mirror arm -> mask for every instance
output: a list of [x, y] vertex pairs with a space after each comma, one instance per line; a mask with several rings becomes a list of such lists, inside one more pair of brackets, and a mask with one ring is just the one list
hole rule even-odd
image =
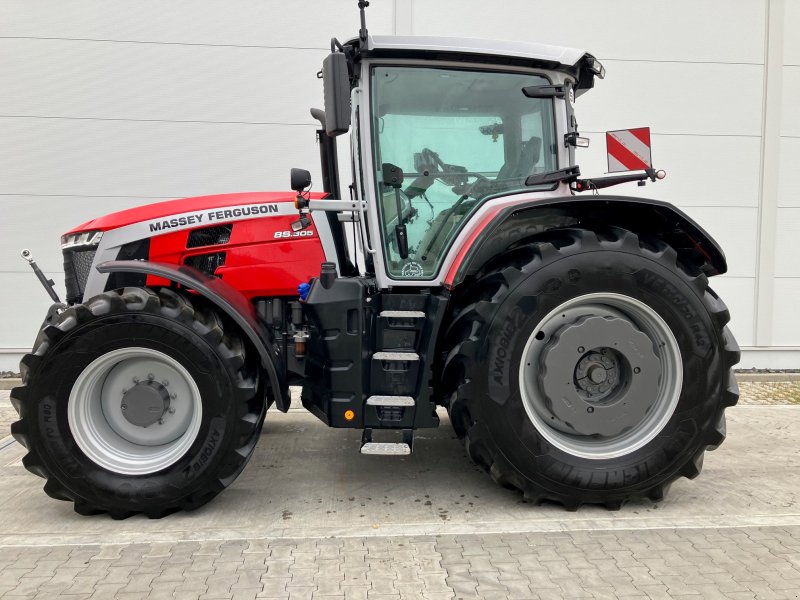
[[601, 189], [629, 182], [639, 182], [639, 185], [644, 185], [648, 179], [653, 182], [666, 178], [666, 172], [662, 170], [658, 170], [651, 168], [646, 168], [643, 173], [631, 173], [613, 176], [601, 177], [575, 180], [574, 190], [578, 192]]

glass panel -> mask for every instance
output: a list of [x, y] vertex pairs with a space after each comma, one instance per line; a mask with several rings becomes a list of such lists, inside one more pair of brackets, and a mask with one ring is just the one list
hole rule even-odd
[[[387, 67], [373, 68], [373, 115], [375, 136], [374, 147], [383, 238], [388, 272], [394, 278], [433, 278], [441, 260], [469, 214], [484, 200], [492, 196], [537, 190], [524, 184], [528, 175], [557, 169], [557, 162], [552, 99], [528, 99], [521, 91], [522, 87], [549, 84], [547, 79], [537, 75], [418, 67]], [[404, 183], [398, 190], [383, 183], [382, 166], [385, 162], [397, 166], [404, 172]], [[398, 225], [405, 225], [408, 239], [408, 258], [401, 257], [397, 241]]]

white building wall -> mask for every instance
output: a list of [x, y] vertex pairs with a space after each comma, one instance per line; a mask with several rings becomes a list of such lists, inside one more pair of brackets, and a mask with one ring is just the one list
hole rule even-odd
[[[309, 106], [321, 106], [321, 84], [315, 77], [333, 34], [343, 39], [356, 33], [358, 20], [355, 0], [279, 2], [275, 0], [139, 0], [74, 0], [67, 5], [57, 0], [1, 0], [0, 11], [0, 290], [0, 369], [15, 370], [19, 355], [29, 346], [49, 301], [17, 252], [28, 246], [63, 293], [58, 236], [65, 230], [96, 215], [160, 199], [232, 191], [286, 189], [290, 166], [308, 167], [318, 182], [318, 158]], [[667, 180], [642, 188], [623, 186], [613, 192], [649, 196], [673, 202], [699, 221], [721, 243], [729, 258], [730, 272], [713, 283], [731, 308], [733, 333], [747, 350], [743, 366], [800, 367], [800, 322], [793, 307], [800, 291], [800, 199], [794, 166], [800, 159], [800, 113], [793, 102], [800, 92], [800, 43], [791, 33], [800, 26], [800, 3], [792, 0], [659, 0], [572, 1], [514, 0], [492, 3], [475, 0], [372, 0], [367, 20], [371, 33], [464, 36], [537, 41], [586, 48], [605, 63], [609, 76], [577, 102], [580, 130], [593, 138], [593, 146], [578, 155], [585, 175], [605, 171], [604, 130], [648, 125], [652, 128], [655, 163], [669, 172]], [[781, 102], [765, 103], [769, 39], [780, 41]], [[760, 198], [770, 183], [761, 170], [768, 140], [778, 148], [772, 221]], [[780, 131], [765, 130], [766, 110], [777, 105]], [[786, 34], [775, 38], [768, 11], [780, 11]], [[763, 260], [764, 239], [774, 240], [773, 262]]]
[[800, 169], [800, 89], [800, 38], [796, 35], [800, 24], [800, 1], [786, 0], [784, 8], [783, 52], [781, 64], [782, 92], [781, 97], [780, 144], [780, 155], [777, 206], [777, 225], [775, 239], [775, 291], [773, 303], [772, 344], [776, 346], [800, 346], [800, 316], [797, 311], [800, 298]]

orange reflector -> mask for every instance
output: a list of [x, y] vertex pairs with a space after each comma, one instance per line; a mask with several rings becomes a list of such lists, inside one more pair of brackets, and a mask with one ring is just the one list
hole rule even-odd
[[355, 414], [353, 410], [346, 410], [344, 414], [344, 418], [348, 421], [352, 421], [355, 417]]

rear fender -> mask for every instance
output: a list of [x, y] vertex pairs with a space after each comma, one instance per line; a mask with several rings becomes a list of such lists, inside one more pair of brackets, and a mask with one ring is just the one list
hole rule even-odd
[[489, 213], [470, 240], [470, 246], [460, 253], [459, 258], [450, 268], [445, 280], [447, 287], [454, 288], [468, 277], [477, 273], [491, 258], [536, 235], [554, 228], [577, 226], [589, 228], [615, 226], [625, 228], [639, 235], [657, 236], [675, 248], [683, 260], [693, 261], [708, 276], [725, 273], [727, 269], [725, 255], [718, 243], [701, 227], [686, 214], [667, 202], [633, 197], [595, 195], [583, 198], [575, 196], [523, 202]]
[[286, 412], [290, 404], [290, 397], [281, 355], [274, 346], [271, 333], [259, 321], [253, 304], [240, 292], [219, 278], [209, 276], [202, 272], [191, 267], [144, 261], [122, 261], [106, 261], [95, 268], [101, 273], [132, 273], [158, 277], [181, 285], [194, 291], [211, 302], [228, 316], [238, 325], [257, 351], [262, 365], [267, 373], [275, 398], [275, 403], [279, 410]]

